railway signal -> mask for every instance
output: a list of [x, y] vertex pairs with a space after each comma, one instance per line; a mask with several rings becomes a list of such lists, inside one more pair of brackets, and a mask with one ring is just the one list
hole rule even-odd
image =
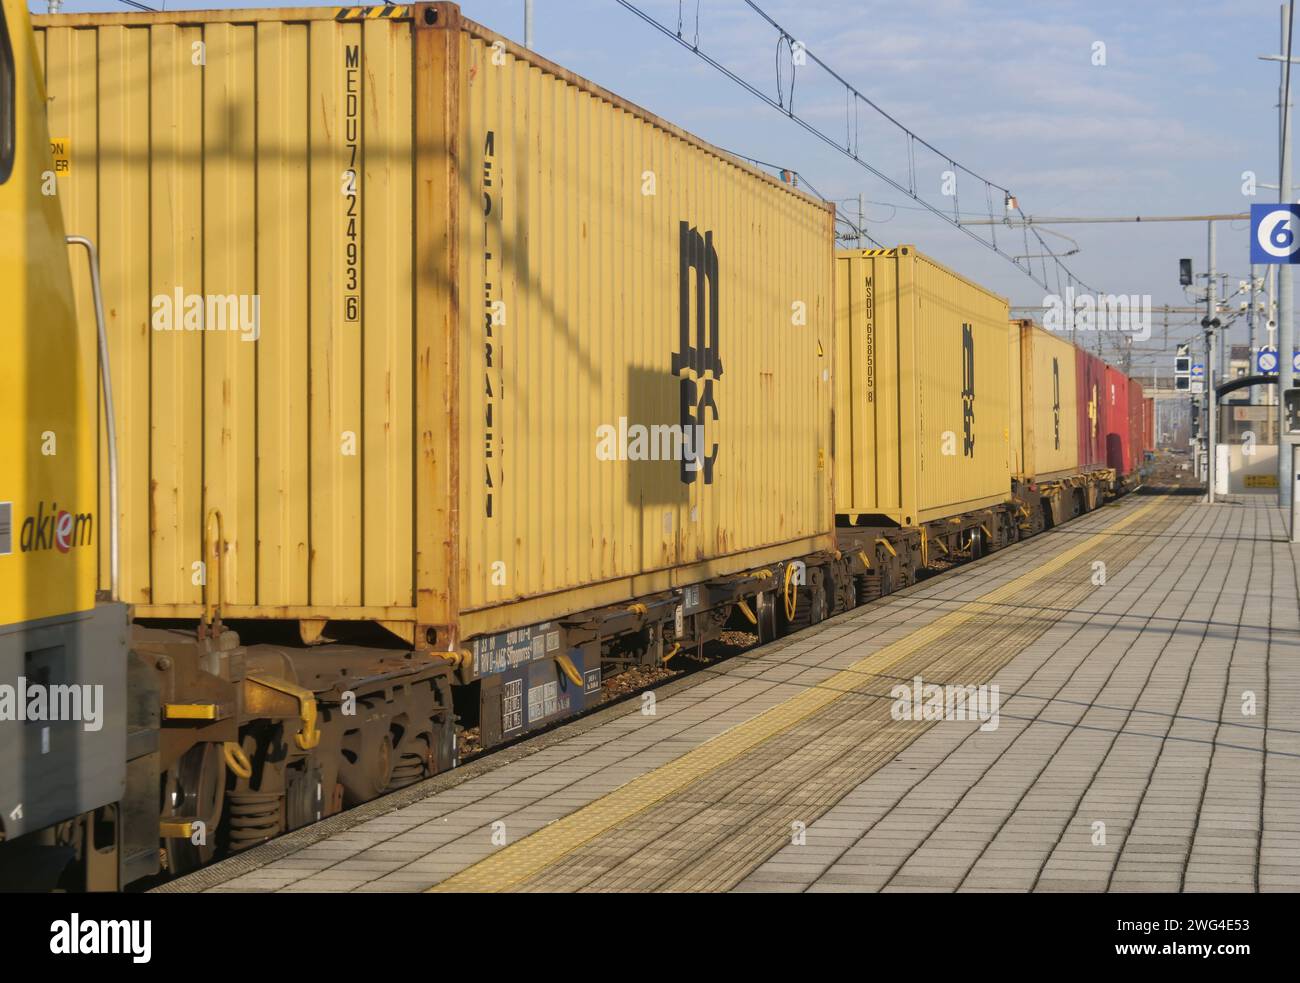
[[[1177, 349], [1174, 374], [1175, 386], [1176, 391], [1190, 392], [1191, 388], [1191, 363], [1190, 350], [1188, 344], [1180, 344]], [[1190, 260], [1181, 261], [1187, 264], [1187, 272], [1190, 277]]]

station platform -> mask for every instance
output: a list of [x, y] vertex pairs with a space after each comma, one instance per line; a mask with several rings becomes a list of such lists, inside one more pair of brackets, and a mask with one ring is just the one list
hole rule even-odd
[[[165, 885], [159, 890], [236, 892], [629, 891], [857, 892], [862, 891], [1296, 891], [1300, 886], [1300, 601], [1297, 589], [1298, 550], [1288, 544], [1281, 512], [1261, 499], [1242, 498], [1211, 506], [1189, 496], [1133, 495], [1062, 527], [793, 635], [567, 725]], [[964, 715], [953, 702], [914, 699], [927, 686], [989, 687]]]

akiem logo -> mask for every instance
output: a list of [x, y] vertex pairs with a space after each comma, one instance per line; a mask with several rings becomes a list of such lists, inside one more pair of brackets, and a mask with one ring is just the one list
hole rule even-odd
[[1268, 204], [1251, 205], [1251, 264], [1292, 264], [1300, 262], [1300, 205]]
[[20, 547], [23, 552], [54, 550], [66, 554], [74, 547], [91, 545], [93, 539], [93, 515], [89, 513], [75, 513], [60, 509], [57, 503], [52, 504], [47, 511], [45, 503], [40, 502], [35, 515], [29, 515], [23, 523], [20, 536]]

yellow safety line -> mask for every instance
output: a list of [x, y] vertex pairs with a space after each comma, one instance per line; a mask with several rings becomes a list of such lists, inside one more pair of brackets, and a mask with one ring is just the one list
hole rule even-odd
[[1163, 504], [1158, 501], [1138, 509], [1110, 527], [999, 588], [969, 602], [812, 687], [713, 738], [694, 749], [489, 856], [431, 888], [430, 892], [500, 892], [527, 880], [581, 846], [687, 786], [864, 685], [864, 676], [877, 675], [937, 640], [942, 635], [1011, 599], [1014, 595], [1065, 566]]

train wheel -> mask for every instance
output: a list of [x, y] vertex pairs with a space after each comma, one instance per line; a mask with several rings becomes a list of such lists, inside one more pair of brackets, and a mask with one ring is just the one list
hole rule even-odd
[[[900, 580], [899, 587], [907, 587], [912, 586], [919, 582], [920, 573], [922, 569], [919, 556], [915, 554], [909, 554], [909, 558], [904, 567], [900, 573]], [[891, 592], [894, 589], [891, 584]]]
[[321, 765], [309, 758], [304, 767], [296, 770], [297, 774], [288, 782], [285, 794], [285, 812], [287, 829], [294, 830], [307, 826], [326, 818], [327, 808]]
[[821, 569], [812, 568], [807, 571], [808, 575], [808, 585], [797, 590], [797, 605], [794, 617], [788, 620], [790, 631], [797, 631], [825, 620], [830, 612], [824, 575]]
[[194, 870], [210, 861], [215, 853], [217, 828], [221, 818], [225, 795], [226, 769], [221, 747], [213, 742], [193, 746], [180, 760], [175, 769], [168, 772], [164, 779], [162, 813], [164, 819], [203, 823], [202, 829], [195, 828], [190, 837], [170, 837], [163, 840], [171, 873], [177, 875]]
[[758, 620], [757, 630], [760, 644], [766, 644], [778, 638], [780, 633], [780, 627], [777, 616], [777, 610], [776, 591], [765, 591], [757, 595], [755, 609]]
[[345, 734], [342, 751], [343, 755], [338, 779], [344, 790], [344, 806], [352, 807], [372, 800], [387, 791], [394, 763], [393, 735], [389, 728], [389, 717], [377, 713], [378, 705], [369, 701], [361, 701], [366, 714], [376, 714], [356, 729]]
[[847, 565], [841, 566], [831, 567], [831, 578], [834, 601], [831, 611], [831, 615], [838, 615], [851, 610], [857, 606], [857, 594], [853, 578], [847, 569]]
[[811, 623], [816, 624], [825, 620], [831, 616], [831, 606], [828, 581], [823, 571], [819, 569], [813, 572], [812, 581], [810, 588], [810, 601], [809, 608]]

